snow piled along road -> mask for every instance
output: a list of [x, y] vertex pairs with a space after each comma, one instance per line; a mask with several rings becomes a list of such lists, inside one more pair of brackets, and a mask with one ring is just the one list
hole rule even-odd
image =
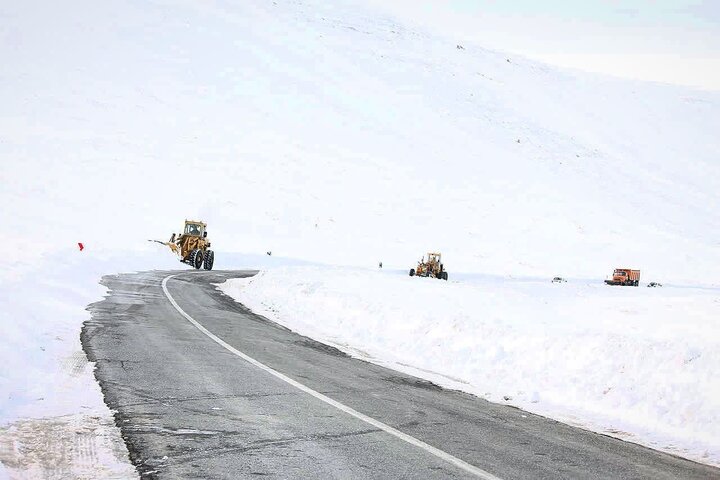
[[450, 388], [460, 389], [495, 402], [506, 402], [529, 411], [713, 465], [720, 465], [720, 389], [713, 377], [720, 362], [720, 344], [716, 334], [720, 317], [720, 290], [714, 289], [667, 287], [655, 289], [605, 286], [601, 281], [571, 281], [565, 284], [552, 284], [549, 280], [470, 276], [458, 282], [406, 277], [405, 273], [342, 268], [298, 267], [267, 270], [250, 279], [233, 279], [220, 286], [224, 292], [255, 311], [298, 332], [337, 347], [357, 357], [423, 377]]
[[20, 262], [0, 274], [0, 284], [3, 294], [0, 298], [0, 322], [3, 332], [0, 355], [0, 479], [13, 478], [129, 479], [138, 477], [113, 416], [103, 400], [101, 389], [94, 376], [94, 364], [89, 362], [81, 344], [80, 332], [83, 322], [91, 318], [86, 305], [101, 300], [108, 289], [97, 283], [103, 275], [111, 272], [141, 270], [150, 264], [158, 268], [177, 268], [177, 262], [171, 255], [159, 256], [157, 247], [147, 244], [144, 251], [98, 251], [93, 245], [80, 252], [77, 248], [63, 250], [61, 254], [24, 264]]

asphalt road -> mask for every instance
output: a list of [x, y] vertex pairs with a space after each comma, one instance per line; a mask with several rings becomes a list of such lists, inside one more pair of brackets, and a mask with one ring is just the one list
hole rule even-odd
[[[432, 383], [349, 357], [333, 348], [299, 335], [254, 314], [216, 289], [214, 285], [230, 278], [250, 276], [254, 272], [212, 271], [155, 272], [106, 276], [101, 282], [111, 290], [106, 300], [89, 306], [93, 318], [83, 326], [82, 343], [91, 361], [97, 362], [96, 375], [136, 466], [143, 478], [229, 479], [242, 478], [374, 478], [389, 479], [480, 478], [447, 458], [455, 458], [501, 479], [720, 479], [720, 470], [543, 418], [508, 406], [494, 404], [467, 394], [445, 390]], [[316, 397], [233, 353], [233, 348], [318, 393]], [[408, 436], [404, 439], [322, 400], [326, 397]], [[184, 317], [168, 299], [161, 284], [165, 277], [176, 274], [165, 286], [180, 309], [227, 346], [221, 345]]]

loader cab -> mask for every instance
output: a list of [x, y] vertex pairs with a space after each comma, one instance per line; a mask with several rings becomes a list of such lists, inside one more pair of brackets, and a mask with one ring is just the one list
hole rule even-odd
[[205, 224], [198, 222], [186, 222], [185, 224], [184, 235], [196, 237], [205, 237], [206, 235], [205, 228]]

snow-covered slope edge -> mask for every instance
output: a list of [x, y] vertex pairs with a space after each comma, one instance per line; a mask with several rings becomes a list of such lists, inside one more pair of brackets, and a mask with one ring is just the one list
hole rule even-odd
[[253, 278], [230, 280], [219, 287], [249, 308], [300, 333], [332, 345], [358, 357], [423, 377], [445, 386], [469, 392], [495, 402], [504, 402], [572, 424], [713, 465], [720, 465], [720, 387], [714, 377], [720, 358], [720, 345], [716, 333], [720, 325], [720, 294], [718, 290], [678, 288], [614, 288], [598, 283], [572, 282], [565, 284], [483, 277], [461, 283], [408, 277], [403, 274], [339, 268], [300, 267], [266, 271]]
[[3, 294], [0, 298], [3, 334], [0, 360], [0, 460], [10, 478], [132, 479], [138, 477], [112, 413], [104, 403], [102, 392], [94, 376], [94, 364], [89, 362], [80, 341], [82, 323], [90, 318], [86, 305], [102, 300], [107, 290], [98, 283], [102, 275], [113, 272], [145, 269], [149, 266], [160, 268], [177, 268], [177, 263], [170, 254], [163, 255], [153, 249], [144, 252], [97, 252], [90, 248], [82, 252], [68, 249], [11, 272], [1, 283]]

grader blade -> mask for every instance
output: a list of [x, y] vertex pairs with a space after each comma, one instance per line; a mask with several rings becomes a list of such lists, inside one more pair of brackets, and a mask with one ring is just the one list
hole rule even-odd
[[180, 251], [179, 247], [175, 244], [170, 242], [166, 242], [157, 240], [148, 240], [149, 242], [153, 242], [168, 246], [175, 254], [180, 255]]

